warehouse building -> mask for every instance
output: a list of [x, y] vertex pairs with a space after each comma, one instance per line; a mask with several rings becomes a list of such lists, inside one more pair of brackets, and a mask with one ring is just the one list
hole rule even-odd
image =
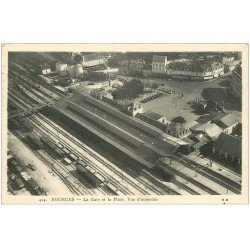
[[231, 162], [233, 166], [236, 164], [236, 167], [240, 167], [242, 163], [242, 140], [236, 137], [223, 133], [222, 133], [213, 144], [212, 148], [212, 152], [213, 154], [216, 158], [226, 160], [227, 162]]
[[217, 138], [223, 131], [220, 127], [215, 124], [210, 123], [206, 123], [204, 124], [198, 124], [190, 128], [190, 130], [194, 133], [198, 134], [201, 133], [205, 135], [208, 139], [213, 140]]
[[233, 115], [232, 114], [228, 114], [222, 113], [212, 119], [211, 122], [215, 124], [222, 129], [224, 133], [228, 134], [232, 134], [234, 130], [239, 123], [239, 119]]

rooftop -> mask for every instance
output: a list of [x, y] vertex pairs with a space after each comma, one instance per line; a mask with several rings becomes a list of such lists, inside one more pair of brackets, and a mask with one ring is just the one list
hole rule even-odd
[[239, 119], [233, 115], [231, 114], [225, 114], [223, 113], [215, 117], [210, 121], [214, 123], [215, 123], [220, 127], [225, 128], [230, 127], [238, 123], [239, 123]]
[[158, 55], [160, 56], [156, 55], [153, 55], [153, 61], [161, 61], [165, 62], [165, 61], [167, 57], [168, 56], [162, 56]]
[[146, 110], [142, 113], [145, 117], [146, 116], [151, 119], [158, 121], [158, 120], [163, 118], [164, 116], [158, 113], [151, 110]]
[[233, 156], [240, 158], [242, 158], [242, 143], [241, 139], [237, 138], [233, 136], [222, 133], [217, 139], [214, 143], [214, 146], [228, 153]]
[[99, 60], [103, 59], [103, 56], [98, 54], [87, 54], [89, 55], [84, 55], [83, 57], [85, 62], [88, 61]]
[[206, 124], [197, 125], [193, 130], [195, 130], [197, 132], [202, 132], [204, 133], [211, 138], [214, 138], [218, 136], [222, 133], [222, 129], [218, 126], [215, 124], [208, 123]]

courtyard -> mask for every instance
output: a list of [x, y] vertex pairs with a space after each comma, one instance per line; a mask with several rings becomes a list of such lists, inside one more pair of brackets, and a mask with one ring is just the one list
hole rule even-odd
[[186, 120], [186, 124], [190, 124], [201, 116], [197, 114], [189, 103], [197, 98], [207, 100], [214, 99], [220, 103], [224, 103], [225, 109], [241, 119], [241, 106], [240, 102], [234, 99], [227, 91], [227, 87], [222, 84], [223, 79], [218, 79], [202, 82], [204, 81], [189, 81], [185, 80], [181, 81], [162, 79], [141, 79], [145, 84], [145, 81], [150, 82], [154, 82], [168, 89], [172, 89], [175, 93], [164, 95], [156, 99], [150, 101], [146, 103], [140, 103], [144, 109], [150, 109], [163, 115], [170, 121], [175, 117], [182, 116]]

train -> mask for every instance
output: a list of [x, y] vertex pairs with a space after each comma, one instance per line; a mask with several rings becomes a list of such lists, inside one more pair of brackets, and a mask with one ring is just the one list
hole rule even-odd
[[45, 146], [46, 147], [47, 147], [54, 152], [57, 156], [61, 158], [65, 156], [65, 152], [60, 148], [59, 148], [57, 144], [47, 137], [45, 136], [41, 136], [41, 138], [40, 139]]
[[169, 182], [173, 181], [175, 176], [174, 173], [169, 170], [164, 166], [160, 164], [156, 164], [154, 168], [155, 172], [162, 177], [165, 181]]
[[90, 166], [82, 161], [79, 162], [75, 164], [76, 168], [76, 170], [81, 174], [85, 176], [88, 181], [96, 187], [96, 188], [106, 184], [108, 181], [103, 175], [98, 172], [97, 172]]
[[28, 133], [27, 132], [26, 137], [27, 141], [34, 146], [34, 149], [39, 149], [43, 148], [43, 144], [38, 136], [32, 132]]
[[32, 132], [33, 130], [33, 126], [23, 118], [19, 117], [17, 119], [16, 117], [16, 122], [15, 124], [24, 132]]
[[45, 136], [41, 136], [40, 139], [44, 145], [45, 145], [51, 149], [54, 150], [57, 148], [56, 144], [50, 139], [49, 138]]
[[41, 195], [43, 194], [40, 188], [36, 182], [35, 182], [33, 178], [29, 178], [31, 179], [27, 180], [27, 182], [26, 182], [30, 192], [32, 193], [30, 194], [37, 195]]
[[10, 119], [8, 122], [8, 128], [13, 130], [17, 130], [20, 129], [21, 125], [16, 119]]
[[111, 194], [112, 195], [125, 195], [119, 190], [120, 189], [116, 187], [113, 183], [110, 182], [106, 184], [106, 187]]

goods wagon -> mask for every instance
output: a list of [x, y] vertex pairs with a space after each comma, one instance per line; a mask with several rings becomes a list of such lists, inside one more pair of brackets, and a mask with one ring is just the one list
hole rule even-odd
[[22, 189], [24, 187], [24, 183], [23, 182], [20, 178], [16, 178], [14, 181], [14, 186], [18, 189]]
[[79, 157], [72, 153], [69, 154], [69, 159], [70, 159], [74, 162], [79, 160]]
[[20, 123], [16, 120], [15, 119], [11, 119], [8, 121], [8, 125], [9, 129], [17, 130], [21, 128], [22, 127]]
[[164, 180], [169, 182], [173, 180], [174, 178], [174, 173], [173, 173], [165, 167], [161, 165], [157, 164], [154, 169], [156, 173], [160, 175]]
[[26, 137], [21, 131], [17, 131], [15, 132], [17, 136], [21, 139], [25, 139]]
[[35, 179], [31, 178], [27, 181], [27, 185], [30, 190], [31, 194], [36, 195], [41, 195], [42, 193], [38, 185], [34, 180]]
[[68, 164], [68, 165], [72, 163], [72, 162], [69, 158], [65, 157], [64, 159], [63, 157], [63, 161], [67, 164]]
[[38, 136], [33, 133], [28, 133], [26, 137], [27, 141], [33, 145], [34, 145], [36, 149], [39, 149], [43, 147], [43, 144]]
[[86, 170], [85, 175], [88, 180], [96, 187], [99, 187], [106, 182], [105, 176], [104, 178], [100, 173], [97, 172], [89, 166], [87, 164], [85, 167]]
[[26, 172], [24, 171], [20, 173], [21, 177], [24, 181], [29, 181], [27, 180], [31, 179], [30, 175]]
[[60, 157], [62, 157], [66, 154], [63, 152], [64, 151], [59, 148], [57, 148], [54, 150], [56, 154]]
[[57, 147], [61, 149], [65, 148], [64, 147], [62, 143], [61, 145], [60, 141], [58, 144], [57, 142]]
[[16, 174], [21, 174], [23, 172], [23, 168], [16, 163], [12, 164], [11, 163], [10, 167], [9, 167], [12, 172]]
[[70, 150], [66, 149], [68, 148], [64, 148], [62, 149], [65, 154], [69, 155], [71, 153]]
[[111, 193], [111, 194], [115, 195], [119, 195], [116, 193], [119, 192], [118, 188], [113, 184], [109, 182], [106, 186], [107, 188]]
[[57, 147], [54, 142], [50, 139], [44, 136], [43, 135], [40, 139], [43, 143], [43, 144], [47, 146], [51, 149], [55, 150]]
[[28, 122], [24, 119], [19, 117], [19, 118], [16, 119], [17, 121], [20, 125], [19, 125], [22, 131], [27, 132], [32, 132], [33, 130], [33, 126]]
[[76, 168], [76, 170], [80, 173], [86, 173], [87, 169], [86, 171], [86, 165], [88, 164], [83, 163], [85, 162], [80, 161], [79, 162], [75, 164]]

